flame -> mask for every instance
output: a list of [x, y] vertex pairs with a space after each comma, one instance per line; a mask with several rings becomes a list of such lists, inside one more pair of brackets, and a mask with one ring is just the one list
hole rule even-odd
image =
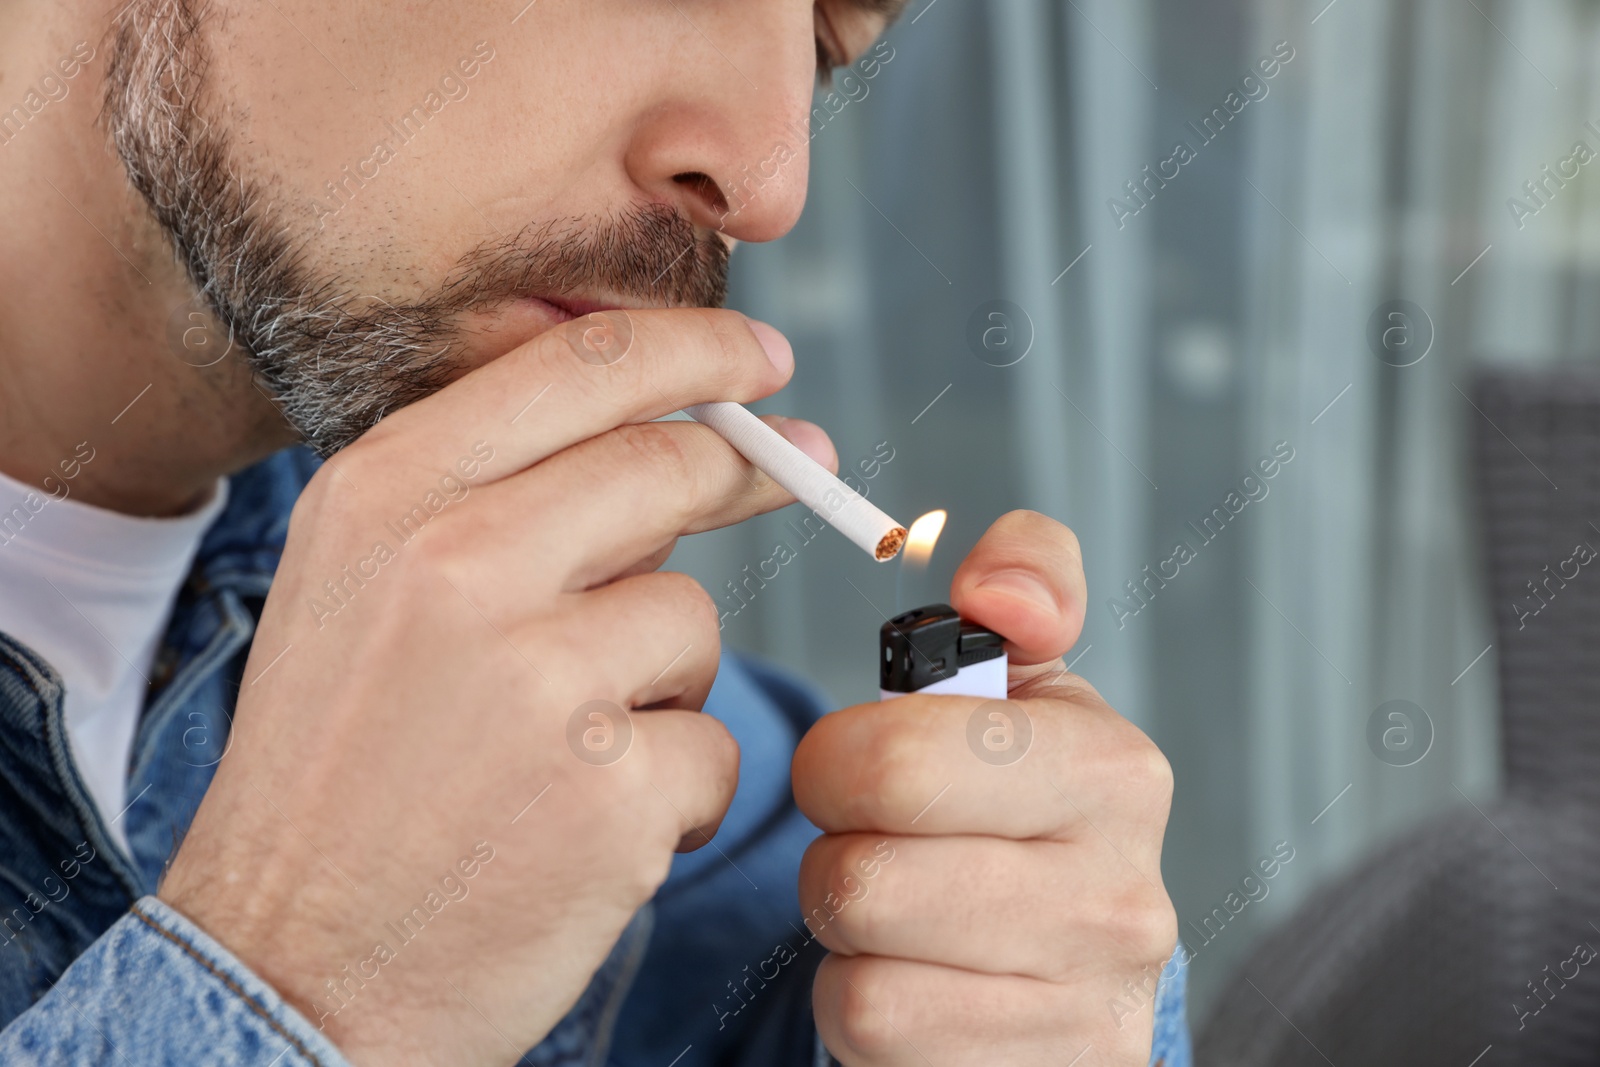
[[904, 554], [906, 564], [919, 567], [926, 566], [932, 555], [935, 544], [943, 530], [948, 516], [946, 510], [938, 509], [920, 516], [910, 527]]

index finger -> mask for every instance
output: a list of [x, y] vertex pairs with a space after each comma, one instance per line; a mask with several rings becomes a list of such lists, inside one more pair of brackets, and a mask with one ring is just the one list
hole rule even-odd
[[786, 339], [771, 326], [725, 309], [616, 310], [594, 313], [553, 328], [421, 400], [388, 415], [343, 453], [346, 457], [377, 456], [387, 470], [412, 468], [431, 476], [450, 469], [476, 441], [493, 448], [494, 462], [484, 467], [482, 484], [508, 477], [572, 445], [626, 423], [647, 422], [695, 403], [717, 400], [749, 402], [779, 390], [793, 373], [793, 352]]

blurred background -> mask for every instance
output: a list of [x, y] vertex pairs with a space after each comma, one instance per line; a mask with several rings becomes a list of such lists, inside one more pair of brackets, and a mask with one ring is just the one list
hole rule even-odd
[[[699, 577], [727, 612], [724, 641], [802, 672], [841, 704], [876, 699], [876, 631], [889, 613], [944, 596], [956, 563], [996, 515], [1031, 507], [1071, 525], [1083, 542], [1091, 594], [1086, 631], [1068, 660], [1167, 752], [1177, 783], [1163, 871], [1194, 957], [1191, 1016], [1197, 1026], [1252, 945], [1310, 893], [1426, 817], [1497, 791], [1496, 651], [1484, 586], [1468, 442], [1486, 418], [1470, 397], [1479, 367], [1579, 360], [1600, 350], [1600, 186], [1574, 145], [1600, 150], [1600, 13], [1590, 0], [915, 0], [876, 67], [840, 75], [813, 115], [811, 199], [798, 231], [777, 245], [740, 250], [732, 305], [779, 326], [796, 344], [795, 383], [766, 407], [822, 423], [872, 499], [903, 520], [943, 507], [951, 516], [927, 577], [903, 579], [830, 532], [804, 543], [795, 510], [682, 543], [672, 565]], [[1268, 889], [1213, 937], [1200, 925], [1281, 842], [1294, 850]], [[796, 552], [771, 580], [748, 580], [781, 541]], [[1400, 755], [1370, 738], [1374, 716], [1401, 729]], [[1172, 578], [1177, 543], [1193, 550]]]

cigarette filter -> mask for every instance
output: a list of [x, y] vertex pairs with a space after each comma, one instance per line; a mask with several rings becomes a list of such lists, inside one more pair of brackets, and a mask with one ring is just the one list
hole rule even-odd
[[728, 401], [692, 405], [684, 410], [694, 419], [716, 431], [751, 463], [757, 466], [837, 530], [881, 562], [895, 558], [905, 541], [907, 530], [742, 406]]
[[880, 630], [880, 698], [885, 700], [914, 693], [976, 696], [1002, 700], [1007, 698], [1008, 662], [1003, 637], [973, 622], [965, 621], [950, 605], [934, 604], [903, 613], [885, 623]]

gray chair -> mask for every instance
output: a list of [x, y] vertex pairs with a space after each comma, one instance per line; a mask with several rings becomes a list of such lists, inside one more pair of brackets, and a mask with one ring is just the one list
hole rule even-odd
[[1197, 1043], [1196, 1058], [1203, 1067], [1405, 1065], [1409, 1067], [1497, 1067], [1504, 1064], [1600, 1064], [1600, 955], [1583, 959], [1600, 948], [1600, 557], [1584, 565], [1573, 557], [1580, 542], [1600, 550], [1600, 378], [1573, 372], [1554, 376], [1488, 375], [1477, 384], [1475, 400], [1488, 419], [1472, 417], [1491, 603], [1495, 614], [1503, 731], [1504, 796], [1480, 814], [1467, 805], [1400, 841], [1306, 903], [1247, 959], [1218, 1002]]

